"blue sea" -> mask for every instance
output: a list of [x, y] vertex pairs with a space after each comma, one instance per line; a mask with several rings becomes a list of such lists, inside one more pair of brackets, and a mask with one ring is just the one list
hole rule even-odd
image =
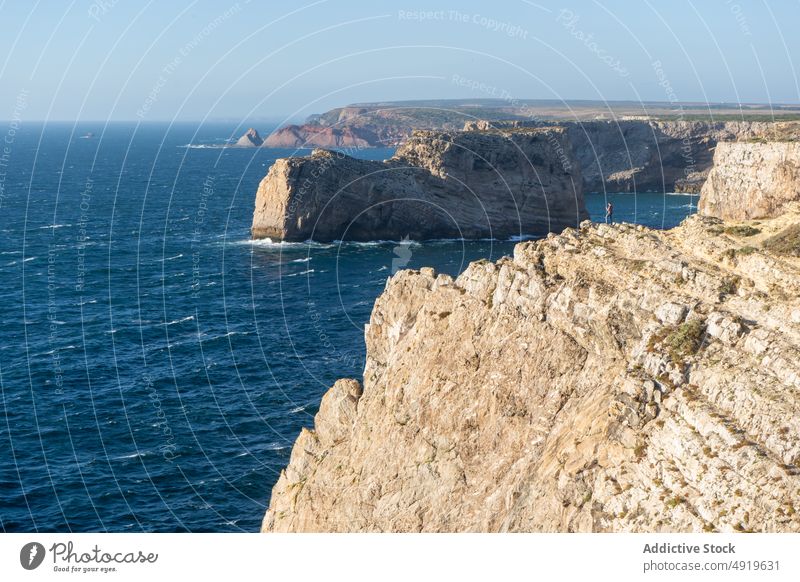
[[[256, 187], [276, 158], [308, 151], [219, 148], [246, 129], [232, 124], [30, 124], [9, 132], [0, 161], [0, 338], [0, 528], [4, 531], [257, 531], [273, 486], [301, 427], [311, 425], [322, 393], [339, 377], [360, 377], [364, 364], [363, 330], [374, 300], [395, 268], [430, 266], [455, 276], [476, 258], [496, 259], [513, 251], [513, 241], [398, 243], [276, 244], [248, 239]], [[615, 219], [669, 229], [695, 210], [697, 197], [659, 194], [589, 194], [586, 202], [593, 217], [602, 219], [606, 200], [615, 202]], [[361, 150], [350, 154], [371, 159], [389, 158], [393, 150]]]

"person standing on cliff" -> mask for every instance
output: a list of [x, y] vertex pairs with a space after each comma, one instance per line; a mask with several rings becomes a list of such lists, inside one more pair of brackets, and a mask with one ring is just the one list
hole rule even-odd
[[606, 208], [605, 222], [608, 224], [613, 223], [613, 206], [611, 202], [608, 202]]

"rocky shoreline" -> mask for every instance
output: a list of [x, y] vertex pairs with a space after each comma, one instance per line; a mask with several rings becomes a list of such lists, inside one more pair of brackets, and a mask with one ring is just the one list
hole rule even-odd
[[772, 141], [800, 138], [800, 124], [791, 121], [747, 120], [715, 121], [653, 118], [646, 116], [623, 116], [611, 119], [541, 118], [529, 112], [529, 117], [509, 120], [468, 118], [465, 113], [441, 112], [437, 115], [413, 108], [392, 108], [346, 107], [317, 117], [302, 125], [289, 125], [279, 128], [259, 143], [248, 138], [251, 130], [236, 143], [240, 146], [290, 148], [359, 149], [401, 145], [413, 135], [415, 128], [437, 131], [506, 131], [525, 128], [564, 127], [582, 171], [584, 192], [684, 192], [699, 193], [711, 168], [716, 144], [724, 142], [761, 140]]
[[[771, 195], [759, 191], [785, 192], [782, 199], [790, 200], [799, 196], [796, 186], [800, 173], [799, 125], [792, 123], [737, 122], [662, 122], [631, 120], [627, 121], [545, 124], [473, 122], [460, 131], [415, 131], [388, 161], [380, 162], [356, 159], [339, 152], [316, 151], [310, 156], [277, 160], [258, 188], [251, 231], [253, 237], [288, 241], [349, 239], [354, 240], [510, 237], [558, 232], [566, 226], [576, 226], [586, 215], [582, 192], [659, 191], [695, 192], [709, 182], [704, 204], [720, 206], [715, 191], [741, 187], [740, 199], [724, 194], [729, 203], [742, 207], [746, 197], [755, 214], [726, 214], [722, 217], [757, 216], [756, 207], [771, 212]], [[735, 184], [740, 166], [748, 183]], [[769, 168], [770, 177], [753, 176], [758, 166], [763, 174]], [[243, 139], [251, 141], [260, 136], [247, 134]], [[712, 169], [717, 148], [716, 168]]]

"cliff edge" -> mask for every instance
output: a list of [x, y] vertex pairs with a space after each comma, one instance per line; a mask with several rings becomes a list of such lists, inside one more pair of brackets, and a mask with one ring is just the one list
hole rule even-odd
[[362, 382], [340, 379], [323, 398], [313, 429], [303, 430], [275, 487], [262, 531], [800, 531], [800, 259], [784, 249], [797, 247], [800, 207], [793, 205], [779, 218], [752, 225], [730, 225], [712, 217], [694, 216], [672, 231], [653, 231], [640, 226], [589, 224], [517, 246], [513, 257], [474, 263], [456, 279], [426, 269], [396, 273], [376, 302], [366, 331], [367, 361]]

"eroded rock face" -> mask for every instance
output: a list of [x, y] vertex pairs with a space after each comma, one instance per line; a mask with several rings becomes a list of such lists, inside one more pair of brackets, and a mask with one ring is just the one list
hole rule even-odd
[[484, 238], [542, 234], [576, 225], [587, 217], [581, 187], [580, 171], [567, 144], [564, 130], [559, 127], [498, 132], [415, 132], [390, 160], [384, 162], [355, 159], [340, 153], [318, 150], [309, 157], [281, 159], [272, 166], [257, 192], [252, 230], [253, 237], [292, 241], [371, 240], [381, 239]]
[[474, 263], [456, 279], [427, 270], [398, 272], [377, 300], [366, 332], [367, 360], [362, 386], [355, 380], [338, 381], [324, 398], [313, 430], [304, 430], [294, 446], [290, 463], [277, 482], [263, 524], [263, 531], [800, 531], [800, 261], [763, 252], [760, 240], [800, 220], [797, 206], [778, 220], [761, 223], [760, 233], [744, 238], [726, 234], [720, 220], [695, 215], [674, 231], [659, 232], [628, 225], [584, 225], [540, 241], [518, 244], [512, 258]]
[[767, 141], [760, 142], [718, 143], [714, 157], [714, 165], [702, 190], [698, 209], [703, 214], [731, 220], [742, 220], [772, 217], [780, 214], [787, 203], [800, 200], [800, 142], [790, 141]]

